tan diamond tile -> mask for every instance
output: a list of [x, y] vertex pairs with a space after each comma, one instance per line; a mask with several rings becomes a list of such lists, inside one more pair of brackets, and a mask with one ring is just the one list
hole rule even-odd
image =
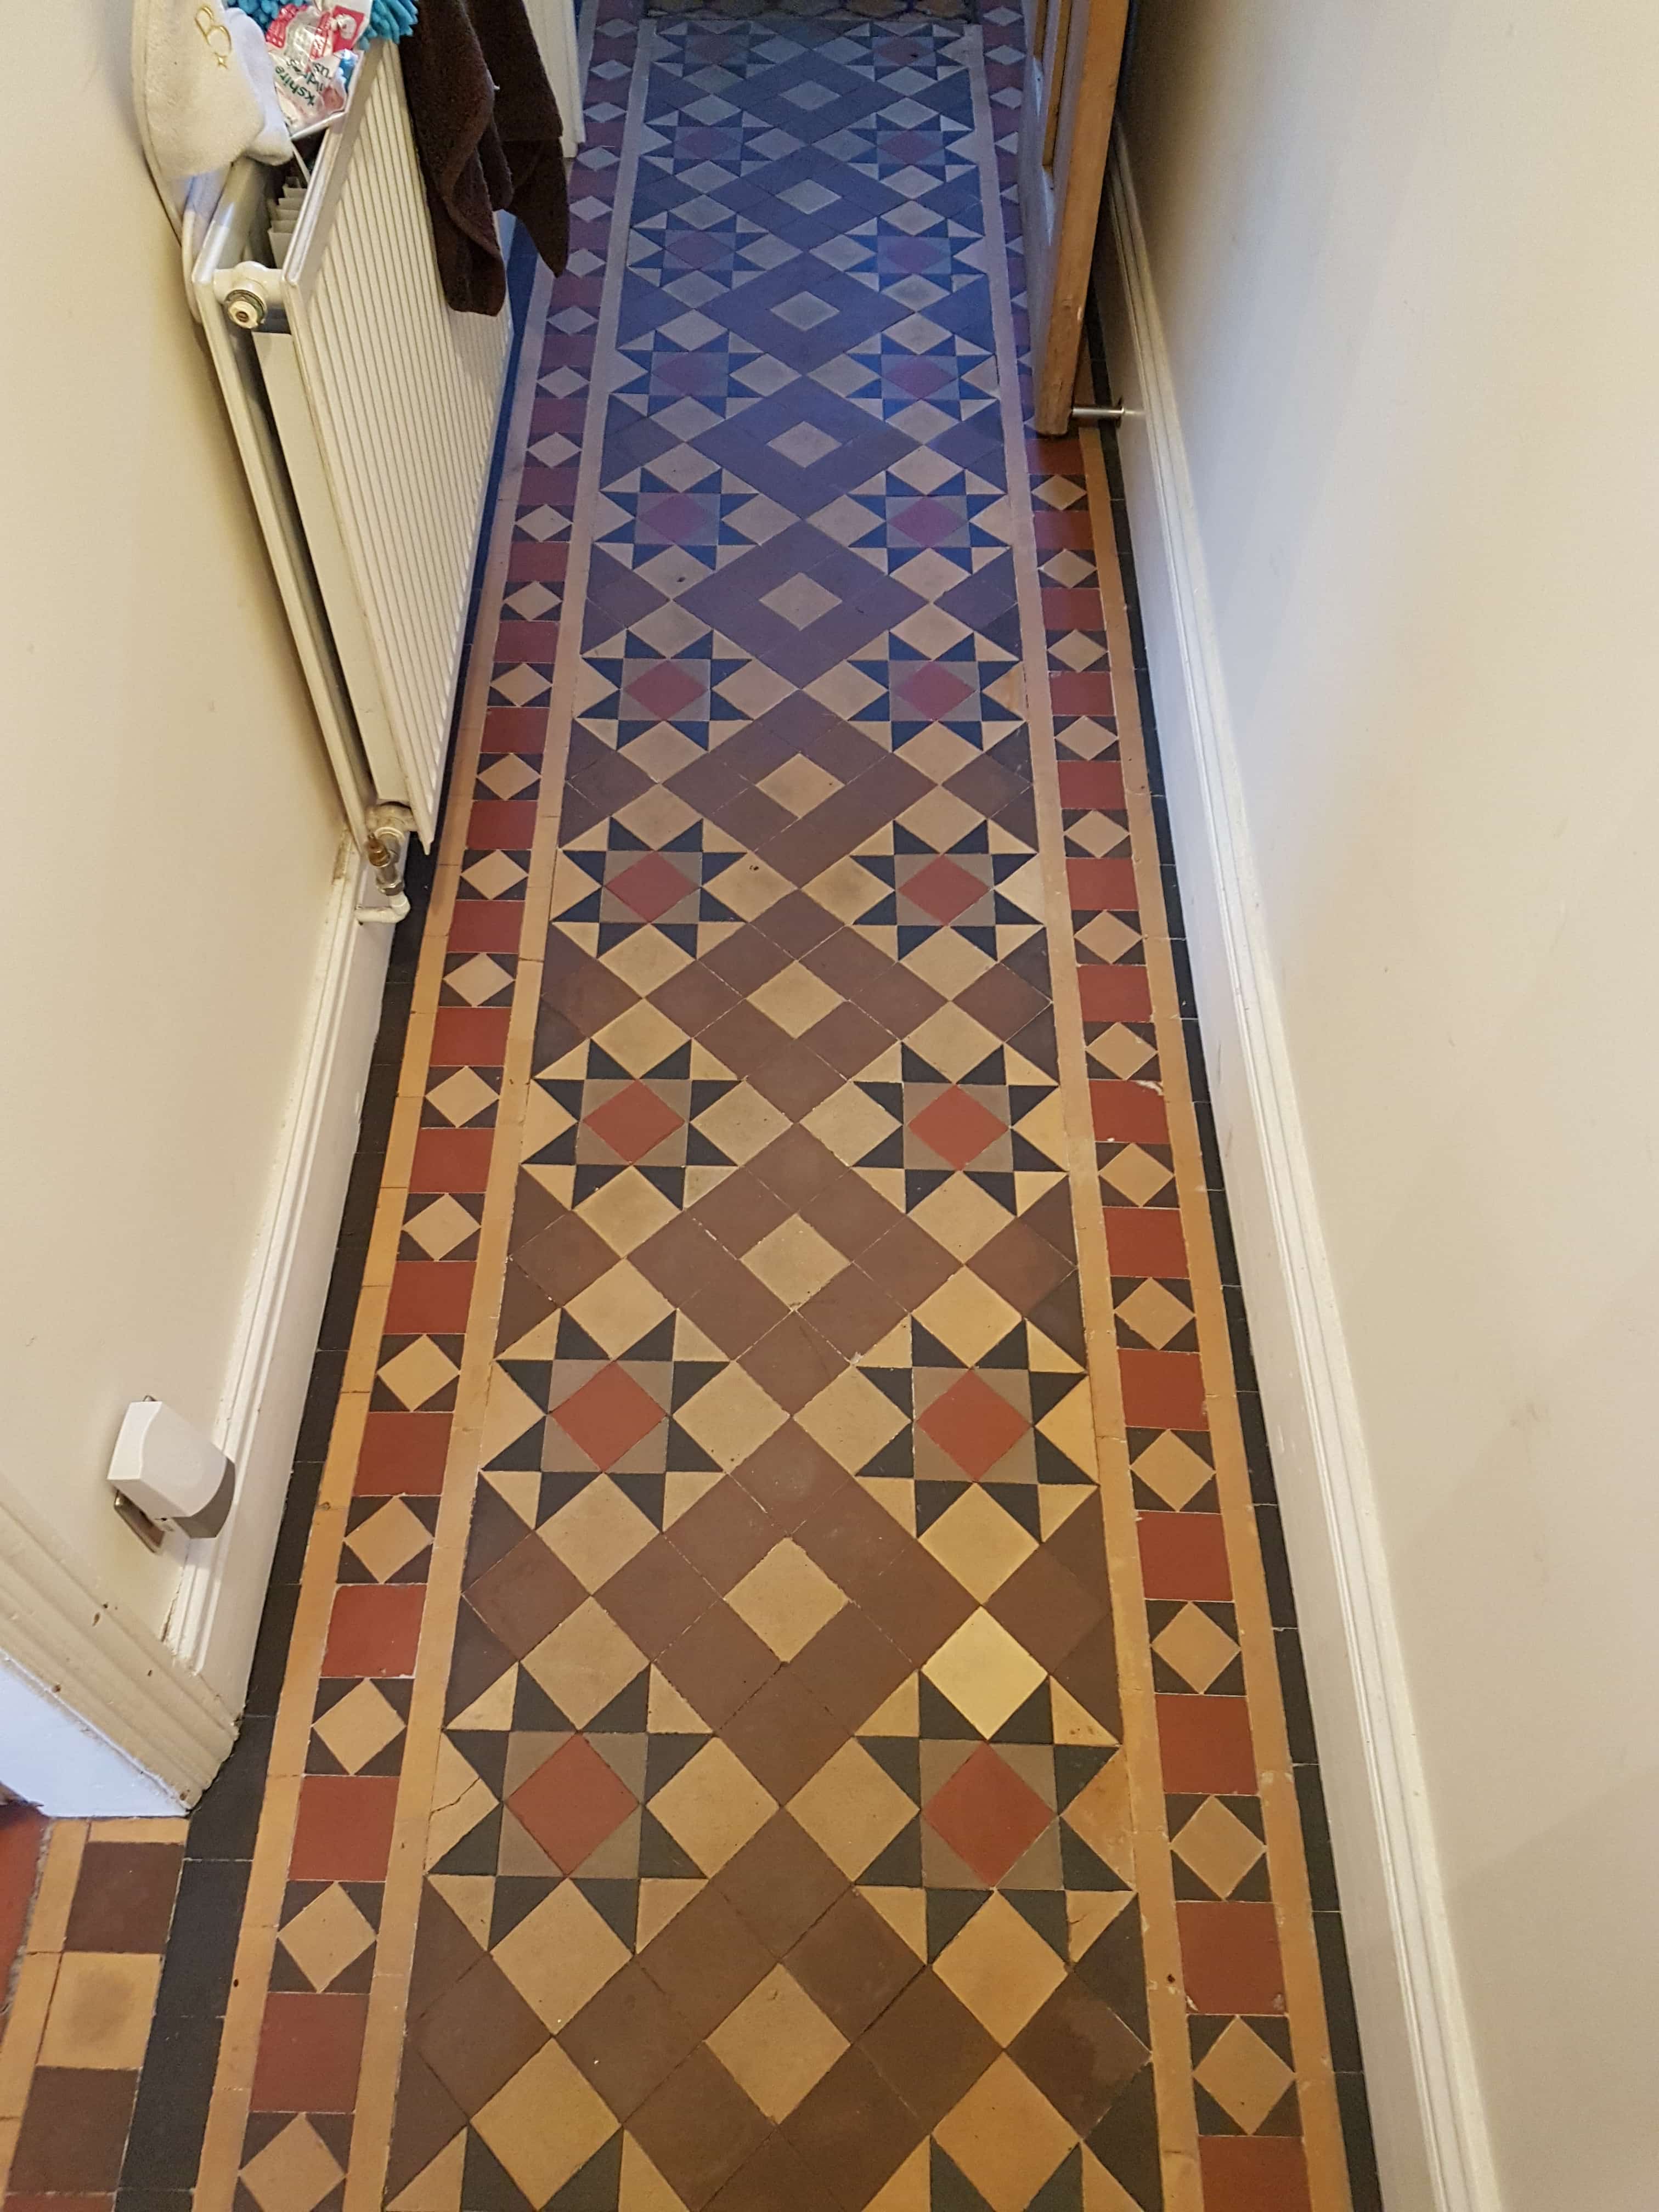
[[921, 1537], [922, 1545], [981, 1602], [988, 1599], [1036, 1548], [1036, 1540], [981, 1488], [971, 1485]]
[[719, 696], [731, 702], [745, 716], [753, 720], [788, 696], [793, 687], [762, 663], [750, 660], [715, 687]]
[[612, 1177], [579, 1205], [575, 1211], [619, 1256], [625, 1256], [672, 1218], [677, 1210], [661, 1191], [635, 1168], [629, 1167]]
[[757, 2106], [774, 2122], [782, 2122], [847, 2048], [847, 2040], [782, 1966], [778, 1966], [708, 2039], [709, 2047]]
[[985, 1737], [991, 1737], [1044, 1679], [1044, 1668], [988, 1613], [979, 1609], [925, 1663], [922, 1671]]
[[650, 1810], [707, 1875], [715, 1874], [764, 1824], [776, 1809], [775, 1802], [720, 1739], [711, 1739], [651, 1801]]
[[797, 962], [793, 963], [750, 993], [750, 1002], [791, 1036], [799, 1037], [842, 1003], [841, 995]]
[[721, 902], [744, 921], [755, 921], [793, 889], [786, 878], [753, 855], [746, 855], [719, 876], [717, 896]]
[[647, 995], [690, 963], [690, 956], [653, 927], [632, 931], [601, 957], [605, 965], [642, 995]]
[[505, 990], [513, 981], [512, 973], [487, 954], [480, 954], [443, 975], [444, 987], [470, 1005], [478, 1006]]
[[792, 757], [758, 782], [758, 789], [798, 818], [814, 810], [842, 787], [839, 780], [818, 764], [799, 755]]
[[443, 1390], [460, 1372], [457, 1365], [429, 1336], [416, 1337], [378, 1370], [378, 1378], [408, 1411], [415, 1410]]
[[1077, 2140], [1063, 2118], [1006, 2055], [999, 2057], [935, 2130], [935, 2137], [995, 2212], [1023, 2212]]
[[866, 1466], [908, 1423], [895, 1404], [856, 1370], [846, 1369], [797, 1416], [798, 1424], [848, 1470], [855, 1473]]
[[936, 852], [946, 852], [981, 823], [983, 817], [978, 811], [937, 786], [898, 817], [902, 825]]
[[791, 1660], [847, 1602], [842, 1591], [792, 1539], [776, 1545], [727, 1595], [726, 1602], [781, 1659]]
[[846, 1263], [842, 1256], [799, 1214], [782, 1223], [745, 1255], [745, 1264], [775, 1295], [793, 1309], [802, 1305], [842, 1271]]
[[600, 1030], [592, 1041], [635, 1077], [644, 1075], [686, 1043], [685, 1033], [648, 1002], [641, 1001]]
[[1095, 857], [1102, 857], [1127, 844], [1129, 833], [1127, 829], [1104, 812], [1094, 812], [1079, 817], [1066, 827], [1066, 843]]
[[1049, 1946], [1000, 1893], [994, 1891], [981, 1908], [946, 1948], [935, 1963], [935, 1972], [1001, 2045], [1008, 2045], [1065, 1977], [1065, 1966]]
[[1213, 1470], [1208, 1463], [1171, 1431], [1164, 1431], [1134, 1462], [1134, 1474], [1176, 1510], [1182, 1510], [1212, 1478]]
[[406, 1220], [403, 1232], [432, 1259], [441, 1259], [477, 1232], [478, 1222], [453, 1197], [447, 1193]]
[[954, 1083], [999, 1048], [1000, 1040], [955, 1004], [948, 1004], [935, 1012], [912, 1032], [908, 1041], [915, 1051]]
[[484, 900], [498, 901], [526, 880], [526, 872], [520, 863], [504, 851], [491, 851], [462, 872], [462, 879]]
[[870, 908], [890, 894], [890, 888], [858, 863], [855, 857], [847, 855], [805, 885], [807, 894], [823, 908], [849, 925], [857, 922]]
[[840, 663], [806, 687], [807, 694], [844, 719], [853, 719], [881, 695], [881, 687], [859, 672], [850, 663]]
[[375, 1941], [375, 1930], [339, 1884], [333, 1882], [281, 1929], [279, 1942], [315, 1990], [322, 1990], [360, 1956]]
[[1235, 1640], [1197, 1605], [1187, 1604], [1153, 1640], [1153, 1650], [1191, 1688], [1205, 1692], [1236, 1657], [1238, 1647]]
[[630, 1953], [574, 1882], [566, 1881], [554, 1890], [509, 1932], [491, 1954], [532, 2008], [550, 2029], [558, 2030], [626, 1963]]
[[1133, 1333], [1157, 1349], [1162, 1349], [1194, 1321], [1192, 1310], [1157, 1279], [1146, 1279], [1118, 1304], [1116, 1310]]
[[994, 964], [991, 957], [953, 929], [940, 929], [924, 938], [916, 948], [904, 957], [902, 965], [947, 998], [954, 999]]
[[951, 778], [976, 756], [973, 748], [939, 723], [928, 726], [904, 745], [900, 757], [940, 785]]
[[459, 1127], [496, 1103], [496, 1093], [472, 1068], [459, 1068], [427, 1092], [427, 1098], [452, 1126]]
[[655, 1286], [625, 1260], [605, 1273], [569, 1302], [565, 1309], [584, 1330], [613, 1358], [623, 1354], [666, 1317], [673, 1309]]
[[601, 1476], [588, 1484], [544, 1525], [539, 1534], [550, 1550], [590, 1591], [598, 1589], [652, 1540], [655, 1533], [651, 1522], [608, 1476]]
[[848, 1741], [806, 1784], [788, 1806], [793, 1816], [844, 1874], [855, 1879], [915, 1814], [916, 1808], [858, 1741]]
[[599, 1605], [590, 1598], [527, 1656], [524, 1668], [577, 1728], [582, 1728], [631, 1681], [646, 1664], [644, 1656]]
[[1010, 1216], [996, 1200], [963, 1174], [957, 1173], [933, 1189], [911, 1211], [912, 1218], [959, 1261], [967, 1261], [995, 1236], [1008, 1226]]
[[1227, 1898], [1262, 1856], [1266, 1847], [1252, 1831], [1216, 1797], [1206, 1798], [1172, 1840], [1171, 1848], [1218, 1896]]
[[429, 1532], [402, 1498], [393, 1498], [345, 1537], [346, 1546], [377, 1580], [384, 1582], [404, 1568], [429, 1544]]
[[1128, 950], [1140, 942], [1140, 933], [1115, 914], [1102, 911], [1077, 931], [1077, 942], [1107, 964], [1116, 963]]
[[311, 2212], [340, 2181], [343, 2171], [304, 2115], [295, 2117], [243, 2167], [240, 2179], [262, 2212]]
[[696, 1117], [694, 1125], [734, 1164], [741, 1165], [771, 1143], [790, 1126], [787, 1117], [745, 1083], [741, 1083]]
[[691, 808], [670, 791], [657, 786], [617, 811], [617, 819], [644, 844], [658, 850], [682, 835], [698, 818]]
[[678, 1424], [727, 1471], [739, 1466], [786, 1420], [785, 1413], [741, 1367], [724, 1367], [707, 1385], [679, 1409]]
[[967, 1366], [975, 1366], [988, 1351], [1014, 1328], [1020, 1318], [1016, 1310], [972, 1272], [963, 1268], [950, 1278], [916, 1310], [915, 1318]]
[[404, 1724], [402, 1717], [374, 1683], [365, 1680], [356, 1685], [313, 1723], [313, 1731], [348, 1772], [356, 1773], [399, 1735]]
[[1267, 2118], [1293, 2080], [1292, 2072], [1274, 2051], [1240, 2018], [1231, 2021], [1194, 2070], [1197, 2080], [1234, 2122], [1248, 2134], [1254, 2133]]
[[474, 2127], [521, 2191], [534, 2204], [544, 2204], [616, 2130], [616, 2123], [608, 2107], [556, 2042], [548, 2041], [475, 2117]]
[[876, 1147], [898, 1124], [893, 1116], [855, 1084], [849, 1083], [822, 1102], [806, 1118], [805, 1126], [840, 1160], [850, 1165]]
[[1121, 1023], [1113, 1026], [1091, 1041], [1087, 1047], [1089, 1055], [1115, 1076], [1124, 1080], [1136, 1075], [1155, 1058], [1155, 1046]]
[[521, 757], [514, 753], [501, 757], [480, 772], [478, 780], [495, 798], [505, 800], [516, 797], [538, 780], [536, 773], [528, 768]]

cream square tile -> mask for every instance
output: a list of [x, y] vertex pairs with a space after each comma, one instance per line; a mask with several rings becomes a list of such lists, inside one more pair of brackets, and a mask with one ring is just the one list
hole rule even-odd
[[842, 1271], [847, 1262], [841, 1255], [798, 1214], [780, 1224], [745, 1255], [745, 1264], [775, 1295], [793, 1309], [800, 1306]]
[[1193, 1310], [1157, 1280], [1145, 1279], [1115, 1309], [1134, 1334], [1156, 1348], [1162, 1349], [1194, 1322]]
[[344, 1543], [377, 1581], [385, 1582], [408, 1565], [432, 1541], [428, 1531], [404, 1499], [395, 1497], [347, 1534]]
[[459, 1367], [431, 1338], [424, 1335], [413, 1340], [379, 1369], [377, 1377], [408, 1411], [414, 1411], [442, 1391], [459, 1374]]
[[647, 1664], [643, 1656], [600, 1606], [590, 1599], [529, 1654], [524, 1662], [524, 1668], [578, 1728], [585, 1727]]
[[720, 1739], [711, 1738], [650, 1802], [651, 1812], [706, 1875], [714, 1875], [764, 1824], [776, 1809], [776, 1803]]
[[916, 1310], [915, 1318], [968, 1366], [975, 1365], [1013, 1328], [1021, 1318], [1014, 1308], [972, 1273], [963, 1268], [949, 1279]]
[[1035, 1540], [981, 1487], [971, 1485], [921, 1537], [922, 1545], [981, 1603], [989, 1597], [1036, 1547]]
[[335, 1882], [319, 1894], [279, 1932], [279, 1942], [317, 1991], [324, 1989], [367, 1950], [375, 1940], [375, 1930], [341, 1886]]
[[900, 823], [937, 853], [948, 851], [983, 822], [983, 816], [952, 794], [937, 786], [899, 817]]
[[747, 921], [756, 920], [793, 889], [786, 878], [755, 856], [746, 855], [718, 876], [716, 895], [722, 904]]
[[522, 865], [504, 851], [496, 850], [487, 854], [479, 860], [462, 872], [462, 879], [485, 900], [499, 900], [525, 880], [527, 872]]
[[1187, 1603], [1153, 1640], [1152, 1649], [1192, 1689], [1204, 1693], [1229, 1665], [1239, 1651], [1236, 1641], [1200, 1607]]
[[537, 775], [518, 754], [505, 754], [480, 772], [478, 781], [498, 799], [510, 800], [538, 781]]
[[1227, 1898], [1264, 1854], [1265, 1846], [1254, 1832], [1216, 1797], [1206, 1798], [1172, 1840], [1171, 1848], [1218, 1897]]
[[459, 1127], [495, 1103], [496, 1093], [471, 1067], [462, 1067], [453, 1072], [426, 1093], [427, 1099], [452, 1126]]
[[848, 1368], [797, 1415], [798, 1424], [849, 1472], [857, 1473], [869, 1463], [887, 1443], [908, 1425], [905, 1415], [857, 1370]]
[[619, 1256], [625, 1256], [674, 1217], [676, 1209], [665, 1195], [636, 1168], [629, 1167], [609, 1180], [580, 1203], [574, 1210]]
[[62, 1954], [39, 2055], [40, 2067], [97, 2069], [136, 2069], [142, 2066], [151, 2024], [161, 1963], [159, 1956], [140, 1954], [69, 1951]]
[[539, 1531], [543, 1541], [589, 1591], [597, 1590], [652, 1540], [655, 1533], [651, 1522], [607, 1475], [590, 1482], [544, 1524]]
[[890, 894], [889, 888], [851, 856], [841, 860], [805, 884], [808, 896], [826, 910], [850, 926]]
[[617, 811], [617, 819], [646, 846], [659, 850], [681, 835], [698, 818], [692, 809], [666, 788], [658, 786], [650, 789]]
[[243, 2167], [240, 2179], [262, 2212], [311, 2212], [338, 2185], [343, 2171], [303, 2114], [295, 2118]]
[[1141, 941], [1139, 932], [1110, 912], [1102, 911], [1077, 930], [1077, 943], [1109, 965], [1121, 959], [1127, 951]]
[[777, 1545], [728, 1592], [726, 1602], [781, 1659], [792, 1660], [824, 1625], [843, 1608], [845, 1595], [792, 1538]]
[[798, 818], [814, 810], [842, 787], [840, 780], [815, 763], [799, 754], [789, 759], [759, 781], [757, 788]]
[[1009, 1224], [1011, 1217], [1000, 1203], [966, 1176], [958, 1172], [933, 1190], [912, 1209], [912, 1218], [959, 1261], [966, 1261]]
[[443, 986], [469, 1005], [477, 1006], [506, 990], [513, 980], [513, 973], [489, 955], [480, 953], [458, 968], [444, 973]]
[[927, 726], [904, 745], [900, 757], [940, 785], [953, 776], [975, 756], [975, 750], [943, 725], [935, 723]]
[[902, 964], [947, 998], [954, 999], [994, 963], [988, 955], [955, 930], [941, 929], [925, 937], [915, 949], [905, 956]]
[[1183, 1509], [1213, 1477], [1214, 1469], [1172, 1431], [1163, 1431], [1133, 1463], [1133, 1473], [1176, 1511]]
[[770, 1144], [790, 1126], [787, 1117], [745, 1083], [740, 1083], [695, 1118], [694, 1126], [705, 1135], [734, 1164], [741, 1165]]
[[859, 1742], [848, 1741], [805, 1785], [788, 1806], [792, 1814], [845, 1875], [855, 1880], [916, 1814], [916, 1808]]
[[727, 1471], [742, 1464], [787, 1419], [783, 1412], [741, 1367], [726, 1367], [678, 1410], [678, 1424]]
[[799, 1037], [842, 1003], [841, 995], [797, 962], [793, 963], [750, 993], [750, 1002], [792, 1037]]
[[1066, 842], [1095, 857], [1102, 857], [1127, 844], [1129, 833], [1126, 828], [1102, 811], [1082, 816], [1066, 826]]
[[642, 995], [647, 995], [690, 963], [689, 955], [653, 927], [630, 932], [603, 956], [605, 964]]
[[313, 1723], [313, 1731], [349, 1773], [356, 1773], [396, 1738], [404, 1725], [403, 1718], [373, 1682], [361, 1681]]
[[805, 1127], [839, 1159], [850, 1165], [873, 1149], [898, 1124], [893, 1116], [855, 1084], [849, 1083], [824, 1100], [806, 1116]]
[[1154, 1046], [1127, 1026], [1119, 1023], [1091, 1041], [1086, 1047], [1089, 1056], [1115, 1077], [1126, 1080], [1138, 1074], [1156, 1058]]
[[614, 2132], [617, 2124], [608, 2107], [556, 2042], [550, 2041], [480, 2110], [472, 2124], [522, 2193], [534, 2204], [544, 2204]]
[[663, 1321], [673, 1309], [659, 1291], [629, 1262], [623, 1260], [569, 1301], [566, 1310], [581, 1328], [612, 1357], [621, 1356]]
[[757, 719], [787, 696], [793, 688], [762, 662], [747, 661], [716, 687], [717, 695], [736, 707], [739, 714], [750, 720]]
[[442, 1259], [477, 1232], [479, 1223], [452, 1196], [446, 1193], [405, 1221], [403, 1232], [432, 1259]]
[[491, 1955], [546, 2027], [556, 2031], [575, 2014], [627, 1961], [630, 1953], [574, 1882], [562, 1883], [510, 1930]]
[[908, 1041], [914, 1049], [952, 1081], [958, 1080], [999, 1047], [999, 1038], [954, 1004], [946, 1004], [912, 1032]]
[[1260, 2129], [1295, 2077], [1277, 2053], [1240, 2018], [1230, 2022], [1194, 2069], [1195, 2078], [1235, 2123], [1249, 2135]]
[[940, 1955], [934, 1967], [940, 1979], [1006, 2047], [1065, 1978], [1065, 1964], [1000, 1893], [994, 1892]]
[[983, 1609], [975, 1612], [925, 1663], [922, 1671], [985, 1737], [991, 1738], [1044, 1679], [1044, 1668]]
[[634, 1076], [644, 1075], [686, 1043], [685, 1033], [648, 1002], [641, 1001], [598, 1032], [593, 1041]]
[[697, 757], [701, 749], [670, 724], [657, 724], [624, 748], [624, 757], [659, 783], [666, 781]]
[[1023, 2072], [1006, 2055], [999, 2058], [935, 2130], [936, 2139], [992, 2208], [992, 2212], [1024, 2212], [1077, 2140], [1071, 2129]]
[[756, 2105], [775, 2123], [782, 2122], [847, 2048], [847, 2040], [782, 1966], [778, 1966], [708, 2038], [709, 2047]]

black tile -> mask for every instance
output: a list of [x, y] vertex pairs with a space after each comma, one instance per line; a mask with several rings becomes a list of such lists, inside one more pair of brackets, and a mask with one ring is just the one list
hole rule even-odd
[[318, 1351], [314, 1358], [302, 1417], [295, 1445], [295, 1460], [321, 1460], [326, 1456], [335, 1411], [341, 1391], [346, 1358], [344, 1348]]
[[301, 1462], [293, 1468], [271, 1572], [271, 1583], [299, 1583], [323, 1469], [322, 1462]]
[[1294, 1627], [1279, 1627], [1273, 1633], [1291, 1758], [1295, 1765], [1316, 1765], [1317, 1754], [1312, 1712], [1299, 1634]]
[[1384, 2212], [1364, 2081], [1358, 2073], [1340, 2073], [1336, 2078], [1337, 2093], [1348, 2158], [1352, 2192], [1352, 2212]]
[[1336, 1911], [1340, 1905], [1328, 1815], [1319, 1772], [1316, 1766], [1302, 1765], [1293, 1770], [1301, 1813], [1303, 1836], [1312, 1901], [1316, 1911]]
[[1333, 2064], [1338, 2072], [1359, 2072], [1362, 2066], [1362, 2056], [1345, 1937], [1339, 1912], [1323, 1910], [1314, 1914], [1314, 1925], [1320, 1960]]
[[1271, 1617], [1275, 1626], [1295, 1626], [1296, 1614], [1279, 1510], [1276, 1505], [1259, 1503], [1255, 1510], [1256, 1524], [1268, 1595]]
[[248, 1878], [248, 1861], [239, 1857], [185, 1857], [156, 2005], [157, 2025], [172, 2026], [189, 2017], [214, 2018], [223, 2014], [229, 1993], [240, 1919]]
[[279, 1700], [299, 1593], [295, 1584], [274, 1584], [268, 1589], [245, 1705], [245, 1716], [258, 1717], [274, 1717]]
[[186, 1844], [186, 1867], [191, 1860], [250, 1860], [261, 1807], [273, 1727], [270, 1717], [245, 1717], [232, 1751], [191, 1815]]
[[222, 2029], [222, 2019], [207, 2014], [185, 2017], [164, 2026], [158, 2021], [151, 2033], [123, 2170], [122, 2180], [146, 2189], [177, 2191], [194, 2186]]

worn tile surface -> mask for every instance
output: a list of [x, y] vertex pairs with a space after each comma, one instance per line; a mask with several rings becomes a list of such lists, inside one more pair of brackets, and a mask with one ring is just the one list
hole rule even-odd
[[[179, 2035], [194, 2088], [171, 2100], [156, 2031], [119, 2203], [128, 2211], [419, 2212], [1340, 2212], [1351, 2201], [1317, 1950], [1335, 1931], [1325, 1869], [1310, 1887], [1275, 1649], [1289, 1620], [1252, 1517], [1252, 1401], [1237, 1394], [1098, 441], [1027, 444], [1014, 153], [1022, 32], [1018, 15], [665, 10], [601, 0], [567, 276], [532, 297], [446, 828], [355, 1328], [329, 1370], [331, 1428], [303, 1571], [281, 1597], [286, 1686], [267, 1666], [252, 1783], [197, 1826], [259, 1823], [199, 1979], [210, 2037]], [[12, 2135], [74, 2131], [86, 2172], [14, 2191], [115, 2190], [159, 1947], [115, 1941], [88, 1892], [78, 1960], [38, 2021]], [[198, 1972], [181, 1933], [167, 1986]]]

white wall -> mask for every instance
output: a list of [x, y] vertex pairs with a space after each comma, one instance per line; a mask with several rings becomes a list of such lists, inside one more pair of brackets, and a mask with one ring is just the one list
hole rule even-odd
[[220, 1412], [313, 1012], [339, 845], [340, 812], [199, 336], [185, 307], [175, 240], [143, 167], [130, 112], [127, 0], [82, 0], [53, 15], [47, 46], [9, 101], [0, 155], [0, 793], [6, 831], [0, 879], [0, 1038], [8, 1068], [0, 1109], [0, 1477], [48, 1520], [91, 1588], [158, 1629], [178, 1577], [173, 1559], [151, 1557], [113, 1517], [102, 1479], [122, 1407], [151, 1392], [208, 1426]]
[[[1213, 608], [1214, 738], [1231, 747], [1268, 992], [1285, 1024], [1280, 1103], [1299, 1115], [1387, 1565], [1498, 2188], [1506, 2212], [1647, 2212], [1659, 2193], [1659, 1471], [1651, 1400], [1659, 1364], [1659, 16], [1646, 0], [1144, 0], [1122, 119], [1192, 501], [1186, 554]], [[1182, 531], [1143, 426], [1122, 437], [1177, 819], [1223, 1116], [1252, 1188], [1261, 1126], [1228, 1044], [1230, 978], [1206, 957], [1206, 825], [1181, 664], [1202, 651], [1158, 569]], [[1398, 2212], [1433, 2203], [1398, 2110], [1383, 2116]], [[1352, 1771], [1361, 1755], [1341, 1685], [1326, 1681], [1327, 1758]], [[1286, 1435], [1302, 1378], [1271, 1331], [1264, 1383]], [[1272, 1227], [1250, 1200], [1247, 1270], [1271, 1307]], [[1313, 1579], [1323, 1538], [1307, 1492], [1289, 1532]], [[1344, 1871], [1371, 1879], [1375, 1845], [1353, 1832], [1352, 1771]], [[1370, 2024], [1380, 2052], [1392, 2033], [1374, 1971]], [[1123, 362], [1132, 397], [1145, 397], [1146, 364]]]

